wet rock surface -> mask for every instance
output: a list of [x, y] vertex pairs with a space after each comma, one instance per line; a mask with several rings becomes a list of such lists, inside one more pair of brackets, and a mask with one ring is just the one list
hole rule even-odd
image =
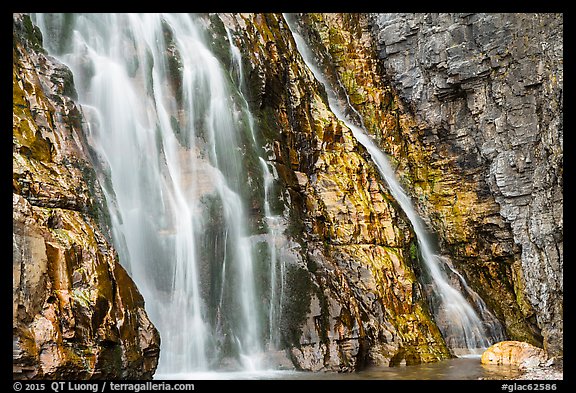
[[143, 299], [134, 283], [119, 262], [116, 252], [111, 244], [103, 195], [96, 179], [86, 139], [82, 112], [74, 101], [76, 97], [71, 73], [66, 67], [44, 53], [40, 34], [27, 15], [14, 14], [13, 115], [13, 378], [18, 379], [151, 379], [158, 363], [160, 337], [146, 314]]
[[[390, 157], [403, 184], [430, 228], [437, 234], [441, 252], [447, 256], [505, 326], [507, 336], [544, 347], [550, 357], [562, 356], [562, 203], [562, 43], [562, 18], [557, 15], [526, 14], [301, 14], [307, 28], [307, 39], [325, 52], [319, 58], [330, 78], [340, 80], [342, 89], [362, 117], [364, 125]], [[343, 265], [334, 261], [335, 245], [348, 251], [346, 259], [363, 259], [350, 242], [400, 247], [410, 242], [405, 220], [393, 201], [386, 209], [393, 222], [373, 224], [375, 199], [362, 196], [362, 178], [371, 184], [382, 184], [366, 156], [343, 126], [336, 123], [324, 104], [310, 98], [324, 93], [301, 69], [297, 55], [282, 57], [295, 49], [281, 31], [286, 28], [278, 16], [256, 15], [239, 19], [235, 29], [247, 27], [248, 45], [244, 44], [245, 53], [252, 53], [250, 79], [255, 107], [266, 110], [269, 130], [280, 129], [280, 135], [272, 135], [271, 160], [277, 165], [292, 199], [292, 222], [303, 221], [308, 252], [301, 258], [316, 269], [310, 279], [321, 290], [327, 278], [320, 279], [324, 266]], [[380, 186], [375, 200], [391, 201], [387, 191]], [[406, 235], [400, 242], [387, 234], [398, 230]], [[418, 272], [404, 252], [401, 263]], [[342, 278], [355, 277], [349, 267], [342, 269]], [[351, 348], [380, 347], [375, 341], [370, 345], [355, 345]], [[337, 270], [330, 266], [328, 277], [333, 277]], [[332, 301], [339, 296], [326, 292]], [[229, 28], [235, 23], [224, 17]], [[332, 314], [323, 310], [316, 316]]]
[[[438, 236], [441, 252], [449, 258], [502, 321], [510, 337], [546, 347], [552, 357], [562, 352], [553, 336], [561, 335], [562, 303], [562, 186], [562, 47], [555, 39], [561, 32], [562, 22], [558, 15], [360, 14], [303, 14], [302, 18], [307, 28], [309, 40], [315, 43], [332, 80], [339, 79], [352, 104], [362, 116], [364, 125], [389, 155], [404, 186], [429, 226]], [[531, 155], [523, 165], [511, 164], [518, 173], [499, 173], [496, 156], [520, 155], [531, 149]], [[510, 60], [488, 69], [482, 66], [484, 54], [502, 53]], [[513, 108], [521, 108], [521, 117], [534, 120], [520, 126], [511, 121]], [[534, 243], [548, 246], [539, 259], [534, 256]], [[546, 222], [543, 232], [535, 236], [533, 222]], [[535, 92], [527, 81], [535, 78], [543, 93]], [[539, 46], [525, 44], [528, 36], [540, 42]], [[502, 35], [489, 35], [484, 29], [502, 30]], [[538, 306], [552, 301], [554, 306], [538, 311]], [[525, 75], [531, 67], [540, 70], [538, 75]], [[497, 124], [498, 132], [490, 133], [492, 123]], [[492, 146], [492, 155], [481, 147]], [[526, 279], [541, 275], [542, 281]], [[524, 89], [510, 88], [523, 83]], [[456, 51], [459, 46], [466, 46], [466, 50]], [[524, 64], [523, 72], [515, 62]], [[536, 287], [543, 292], [535, 296]]]
[[485, 365], [509, 366], [518, 367], [520, 373], [518, 377], [511, 379], [532, 380], [563, 380], [563, 366], [562, 361], [549, 357], [543, 349], [534, 346], [525, 342], [515, 341], [504, 341], [495, 344], [490, 347], [482, 354], [481, 363]]
[[534, 346], [525, 342], [513, 341], [504, 341], [495, 344], [490, 347], [482, 354], [481, 361], [483, 364], [496, 365], [511, 365], [518, 366], [522, 368], [529, 368], [543, 365], [546, 361], [546, 355], [543, 349]]

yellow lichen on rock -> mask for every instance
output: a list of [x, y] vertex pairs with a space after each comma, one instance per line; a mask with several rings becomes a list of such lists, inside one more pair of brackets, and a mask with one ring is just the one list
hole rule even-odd
[[[317, 291], [310, 298], [300, 335], [291, 349], [296, 366], [308, 370], [354, 371], [361, 363], [392, 365], [404, 361], [408, 364], [435, 361], [451, 356], [420, 294], [421, 288], [411, 265], [416, 262], [413, 232], [408, 221], [384, 186], [378, 171], [364, 147], [356, 141], [350, 129], [336, 117], [329, 107], [325, 91], [303, 61], [282, 15], [226, 14], [219, 19], [230, 29], [235, 42], [247, 59], [250, 69], [245, 70], [245, 75], [251, 75], [249, 85], [253, 87], [253, 107], [270, 145], [271, 159], [293, 202], [288, 208], [295, 216], [304, 218], [304, 232], [296, 234], [301, 238], [309, 270], [298, 273], [310, 279]], [[348, 68], [345, 83], [359, 91], [351, 97], [354, 102], [371, 102], [379, 108], [393, 105], [389, 91], [374, 90], [370, 73], [364, 78], [361, 69], [368, 68], [366, 56], [356, 56], [350, 60], [361, 68]], [[338, 31], [328, 32], [336, 41], [335, 48], [345, 54], [350, 48], [349, 39], [338, 39]], [[383, 111], [373, 110], [374, 117], [395, 125], [399, 121], [397, 116], [382, 116]], [[266, 55], [272, 47], [275, 56]]]

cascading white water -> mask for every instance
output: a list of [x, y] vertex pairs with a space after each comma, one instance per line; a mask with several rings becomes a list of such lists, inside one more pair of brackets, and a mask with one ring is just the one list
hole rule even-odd
[[[456, 353], [476, 352], [480, 349], [488, 347], [493, 343], [504, 339], [503, 329], [495, 317], [489, 312], [481, 298], [468, 287], [462, 276], [451, 267], [446, 258], [436, 254], [424, 223], [416, 211], [410, 199], [401, 186], [387, 157], [378, 147], [370, 136], [365, 132], [363, 124], [359, 127], [351, 122], [346, 114], [347, 110], [352, 111], [362, 123], [362, 117], [350, 103], [347, 95], [341, 101], [324, 74], [315, 64], [314, 57], [306, 42], [298, 32], [294, 21], [290, 15], [284, 15], [303, 59], [319, 82], [323, 84], [327, 93], [330, 109], [352, 132], [357, 141], [367, 150], [392, 194], [410, 221], [417, 237], [420, 253], [429, 274], [436, 295], [435, 316], [441, 330], [450, 348]], [[459, 290], [451, 284], [447, 273], [456, 277], [460, 285], [473, 300], [482, 318]], [[342, 92], [347, 91], [340, 86]]]
[[[239, 123], [234, 115], [235, 111], [246, 111], [234, 102], [224, 70], [205, 42], [192, 15], [186, 14], [70, 14], [65, 17], [39, 14], [31, 16], [43, 32], [46, 47], [72, 69], [84, 112], [90, 120], [88, 137], [108, 175], [104, 188], [110, 206], [114, 237], [120, 255], [145, 298], [148, 313], [160, 332], [162, 341], [158, 374], [173, 374], [216, 369], [224, 362], [245, 369], [257, 369], [262, 366], [258, 361], [262, 348], [252, 246], [246, 230], [246, 214], [241, 190], [246, 181], [240, 150]], [[71, 32], [67, 43], [63, 44], [65, 31]]]
[[268, 324], [269, 330], [268, 337], [270, 349], [277, 349], [280, 347], [279, 336], [282, 307], [284, 299], [284, 295], [286, 270], [285, 261], [279, 259], [277, 251], [278, 246], [276, 243], [284, 229], [281, 215], [273, 215], [270, 203], [270, 195], [273, 182], [275, 178], [269, 168], [267, 163], [263, 158], [259, 157], [264, 177], [264, 185], [265, 193], [264, 204], [265, 220], [268, 227], [268, 241], [270, 281], [270, 297], [268, 317]]

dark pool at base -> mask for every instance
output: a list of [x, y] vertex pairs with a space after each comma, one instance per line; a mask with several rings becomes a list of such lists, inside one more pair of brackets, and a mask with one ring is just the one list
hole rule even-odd
[[481, 364], [479, 356], [474, 358], [458, 358], [432, 363], [409, 366], [387, 367], [376, 367], [364, 370], [359, 372], [346, 374], [318, 374], [310, 379], [372, 379], [395, 380], [467, 380], [490, 379], [507, 379], [518, 377], [522, 372], [516, 367], [490, 366]]
[[387, 367], [374, 367], [353, 373], [309, 372], [283, 371], [275, 370], [236, 372], [204, 372], [181, 374], [171, 374], [157, 375], [155, 379], [162, 380], [447, 380], [512, 379], [521, 375], [521, 371], [516, 367], [482, 365], [479, 356], [450, 359], [438, 362], [409, 366]]

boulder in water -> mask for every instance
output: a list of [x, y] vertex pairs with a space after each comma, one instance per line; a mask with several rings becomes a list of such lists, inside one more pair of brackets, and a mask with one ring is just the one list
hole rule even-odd
[[509, 365], [518, 366], [522, 368], [528, 368], [535, 367], [546, 362], [547, 357], [545, 351], [542, 349], [525, 342], [517, 341], [503, 341], [495, 344], [490, 347], [482, 354], [481, 361], [482, 364], [495, 365]]

